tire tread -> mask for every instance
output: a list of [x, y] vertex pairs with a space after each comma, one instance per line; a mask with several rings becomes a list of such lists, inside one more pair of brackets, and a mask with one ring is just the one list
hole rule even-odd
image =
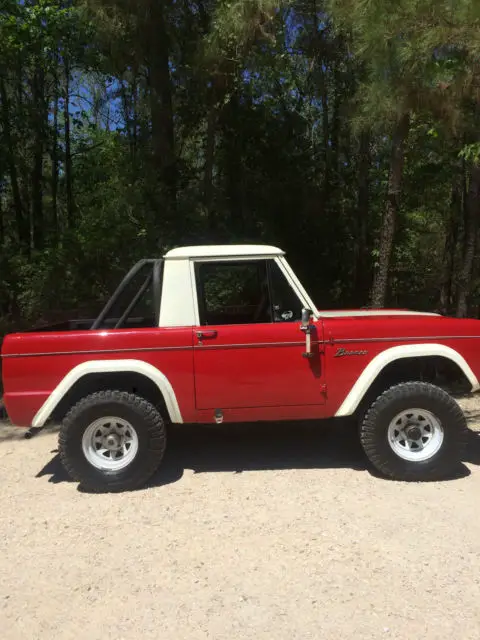
[[[421, 480], [436, 480], [446, 476], [454, 465], [459, 463], [468, 438], [468, 429], [466, 420], [462, 410], [456, 401], [443, 390], [430, 383], [418, 382], [405, 382], [391, 387], [383, 392], [373, 403], [367, 411], [360, 428], [360, 438], [362, 446], [368, 458], [375, 468], [384, 475], [393, 479], [410, 481]], [[409, 402], [411, 397], [421, 395], [431, 403], [437, 403], [442, 406], [444, 428], [454, 431], [455, 454], [450, 457], [436, 454], [426, 465], [418, 462], [392, 465], [390, 459], [383, 454], [379, 445], [379, 437], [378, 426], [382, 414], [392, 402]]]
[[[138, 488], [146, 483], [159, 466], [165, 450], [166, 442], [166, 433], [164, 421], [160, 413], [150, 402], [139, 396], [129, 392], [114, 390], [107, 390], [93, 393], [81, 399], [72, 407], [63, 420], [59, 434], [59, 449], [60, 459], [69, 476], [75, 481], [80, 482], [82, 489], [95, 493], [116, 492]], [[130, 483], [124, 481], [120, 483], [115, 481], [105, 484], [82, 476], [79, 472], [74, 460], [68, 453], [68, 445], [71, 432], [78, 419], [84, 411], [96, 405], [109, 402], [123, 404], [135, 409], [148, 426], [149, 440], [149, 452], [152, 454], [147, 457], [146, 465], [142, 465], [141, 473], [136, 473]]]

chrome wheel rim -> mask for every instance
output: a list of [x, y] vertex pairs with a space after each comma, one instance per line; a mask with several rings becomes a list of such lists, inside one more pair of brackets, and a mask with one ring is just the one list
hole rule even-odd
[[442, 424], [435, 415], [424, 409], [413, 408], [401, 412], [395, 416], [388, 426], [388, 442], [395, 454], [404, 460], [414, 462], [420, 462], [432, 458], [442, 446], [444, 438], [444, 430]]
[[82, 440], [82, 447], [85, 457], [90, 464], [98, 469], [106, 471], [118, 471], [128, 466], [136, 456], [138, 449], [138, 436], [132, 425], [124, 419], [116, 417], [102, 417], [89, 425], [84, 432]]

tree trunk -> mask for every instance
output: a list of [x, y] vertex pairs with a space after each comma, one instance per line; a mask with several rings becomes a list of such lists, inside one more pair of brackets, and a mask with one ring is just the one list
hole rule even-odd
[[44, 127], [45, 107], [44, 84], [44, 73], [39, 61], [33, 76], [32, 96], [35, 109], [33, 116], [33, 123], [32, 129], [34, 133], [34, 154], [31, 178], [32, 182], [32, 227], [31, 232], [32, 244], [32, 248], [37, 249], [43, 249], [43, 243], [44, 226], [43, 213], [43, 164], [44, 138], [45, 132]]
[[5, 236], [5, 232], [3, 205], [3, 193], [4, 187], [3, 182], [0, 177], [0, 248], [2, 248], [4, 244]]
[[169, 41], [164, 7], [165, 3], [158, 0], [150, 0], [150, 20], [148, 32], [150, 60], [150, 96], [152, 123], [153, 149], [155, 163], [158, 168], [161, 183], [165, 186], [168, 196], [169, 205], [174, 209], [176, 205], [177, 188], [172, 93], [172, 89], [169, 64]]
[[213, 193], [214, 191], [213, 178], [215, 155], [215, 141], [217, 132], [218, 116], [218, 111], [216, 101], [216, 84], [214, 78], [212, 82], [207, 119], [207, 127], [205, 145], [205, 159], [203, 185], [203, 203], [208, 219], [208, 225], [210, 230], [215, 230], [217, 225], [217, 221], [215, 213], [213, 209]]
[[120, 93], [122, 101], [123, 110], [123, 114], [129, 147], [131, 160], [134, 163], [136, 152], [136, 130], [137, 126], [136, 101], [136, 80], [134, 75], [128, 86], [126, 83], [121, 83]]
[[337, 62], [335, 62], [333, 68], [333, 105], [331, 129], [330, 164], [331, 180], [334, 192], [338, 187], [339, 179], [339, 160], [340, 132], [341, 128], [340, 113], [341, 106], [344, 95], [341, 90], [340, 81], [340, 75]]
[[65, 170], [66, 190], [67, 212], [67, 221], [68, 227], [72, 228], [74, 221], [74, 209], [73, 186], [72, 158], [71, 151], [71, 134], [70, 115], [69, 111], [70, 105], [70, 65], [67, 53], [64, 59], [65, 85], [64, 116], [65, 124]]
[[463, 257], [458, 283], [457, 298], [457, 317], [466, 317], [468, 312], [468, 297], [470, 293], [470, 287], [473, 263], [475, 252], [478, 227], [478, 223], [480, 212], [480, 166], [473, 166], [471, 172], [470, 183], [465, 205], [466, 207], [464, 248]]
[[314, 36], [313, 47], [314, 61], [319, 78], [320, 97], [322, 117], [322, 137], [323, 141], [322, 150], [323, 162], [322, 207], [325, 208], [327, 202], [329, 201], [331, 188], [330, 163], [330, 147], [329, 142], [330, 138], [329, 117], [328, 71], [329, 72], [328, 60], [322, 60], [322, 46], [321, 37], [319, 33], [319, 10], [316, 0], [312, 0], [311, 8], [311, 12], [314, 28]]
[[137, 152], [137, 148], [138, 142], [137, 143], [138, 129], [138, 115], [137, 94], [138, 90], [137, 85], [137, 72], [135, 68], [133, 74], [132, 87], [132, 161], [135, 162]]
[[326, 74], [322, 67], [320, 71], [321, 77], [321, 98], [322, 120], [323, 152], [324, 167], [323, 186], [322, 188], [324, 201], [323, 206], [329, 201], [330, 195], [330, 163], [329, 140], [329, 119], [328, 94]]
[[371, 157], [370, 156], [370, 132], [363, 132], [360, 134], [359, 149], [358, 172], [358, 194], [356, 222], [356, 236], [354, 248], [354, 272], [353, 276], [354, 290], [354, 295], [357, 303], [362, 305], [367, 302], [368, 294], [368, 273], [369, 269], [368, 252], [368, 228], [369, 206], [369, 174]]
[[226, 155], [226, 192], [230, 213], [231, 227], [238, 238], [242, 238], [245, 230], [245, 226], [243, 200], [243, 175], [242, 152], [242, 138], [238, 134], [238, 130], [240, 121], [239, 108], [239, 99], [237, 94], [234, 94], [229, 102], [229, 106], [225, 114], [223, 130], [223, 136], [225, 141]]
[[455, 256], [458, 239], [458, 231], [462, 212], [463, 192], [463, 172], [455, 175], [452, 185], [451, 199], [449, 216], [446, 224], [445, 233], [445, 240], [442, 263], [443, 269], [440, 290], [440, 311], [443, 315], [449, 313], [453, 303], [453, 281], [455, 265]]
[[10, 181], [15, 212], [16, 225], [19, 243], [22, 247], [29, 248], [29, 234], [28, 221], [25, 216], [22, 201], [18, 178], [17, 168], [15, 160], [15, 153], [11, 131], [10, 113], [9, 102], [4, 78], [0, 74], [0, 95], [2, 110], [3, 134], [6, 145], [7, 152]]
[[[123, 80], [120, 84], [120, 91], [119, 89], [122, 104], [123, 112], [123, 117], [125, 124], [125, 128], [131, 156], [133, 159], [132, 144], [132, 134], [131, 123], [129, 97], [127, 92], [127, 88]], [[131, 99], [131, 93], [130, 96]]]
[[397, 124], [393, 136], [386, 204], [382, 222], [378, 261], [378, 265], [375, 272], [371, 296], [371, 302], [373, 307], [383, 307], [386, 300], [389, 270], [397, 217], [399, 208], [405, 153], [405, 143], [408, 136], [410, 124], [410, 114], [404, 114]]
[[[57, 72], [55, 69], [53, 81], [54, 83], [53, 110], [53, 134], [51, 160], [51, 184], [52, 206], [52, 217], [53, 233], [55, 238], [58, 238], [59, 234], [58, 213], [58, 207], [57, 203], [58, 197], [58, 120], [59, 92]], [[57, 66], [58, 62], [58, 56], [56, 56], [55, 63]]]

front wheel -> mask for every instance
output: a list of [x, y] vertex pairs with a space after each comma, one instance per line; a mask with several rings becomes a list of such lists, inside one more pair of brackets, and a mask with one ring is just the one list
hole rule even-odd
[[79, 483], [82, 488], [95, 492], [117, 492], [139, 488], [146, 483], [158, 467], [163, 457], [166, 443], [165, 425], [160, 414], [154, 406], [142, 398], [129, 393], [117, 391], [103, 391], [85, 397], [72, 408], [63, 421], [59, 437], [59, 449], [62, 462], [70, 476]]
[[442, 479], [452, 475], [462, 459], [468, 431], [465, 416], [456, 401], [443, 390], [431, 384], [418, 382], [409, 382], [393, 386], [376, 399], [368, 411], [360, 428], [360, 437], [363, 448], [371, 463], [384, 475], [394, 479], [416, 481]]

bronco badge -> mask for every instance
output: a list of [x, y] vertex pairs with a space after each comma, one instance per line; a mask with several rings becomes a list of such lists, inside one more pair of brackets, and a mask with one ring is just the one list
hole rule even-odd
[[334, 355], [334, 357], [353, 356], [358, 356], [367, 355], [368, 351], [366, 350], [349, 350], [342, 348], [338, 348], [338, 349]]

